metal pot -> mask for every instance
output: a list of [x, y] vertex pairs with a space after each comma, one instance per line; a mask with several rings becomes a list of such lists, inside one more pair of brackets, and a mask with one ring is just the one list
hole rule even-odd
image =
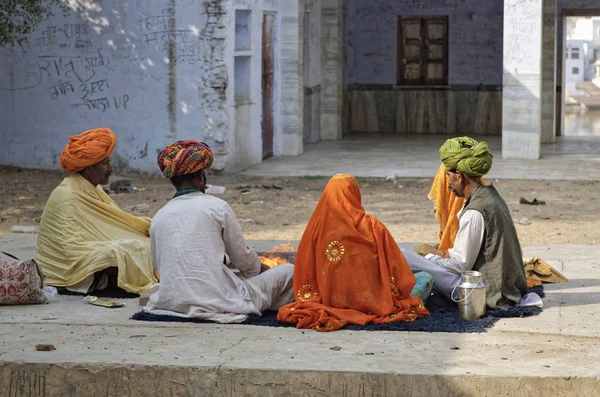
[[[483, 282], [481, 273], [476, 271], [468, 271], [461, 274], [461, 279], [459, 283], [454, 289], [451, 297], [454, 302], [458, 303], [459, 307], [459, 315], [461, 319], [468, 320], [476, 320], [482, 318], [486, 312], [486, 300], [485, 285]], [[458, 298], [453, 297], [457, 291]]]

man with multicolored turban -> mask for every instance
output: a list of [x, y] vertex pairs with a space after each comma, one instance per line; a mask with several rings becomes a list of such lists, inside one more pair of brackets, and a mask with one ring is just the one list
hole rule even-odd
[[472, 270], [481, 272], [486, 286], [486, 303], [489, 308], [498, 309], [521, 303], [523, 296], [529, 293], [524, 269], [521, 248], [508, 206], [493, 186], [487, 186], [482, 183], [482, 177], [490, 171], [492, 165], [493, 157], [485, 142], [480, 142], [468, 137], [447, 139], [440, 149], [440, 158], [446, 169], [449, 184], [448, 188], [458, 197], [465, 199], [465, 205], [458, 215], [459, 227], [453, 247], [443, 252], [425, 244], [420, 244], [415, 247], [414, 252], [404, 250], [405, 257], [413, 269], [425, 270], [433, 275], [436, 289], [450, 299], [453, 291], [459, 282], [461, 273]]
[[121, 210], [99, 185], [107, 184], [112, 171], [110, 156], [116, 145], [116, 135], [108, 128], [97, 128], [72, 137], [60, 156], [61, 167], [70, 173], [52, 193], [46, 205], [41, 219], [36, 258], [46, 274], [46, 284], [67, 288], [72, 291], [86, 293], [117, 286], [129, 292], [142, 293], [155, 286], [159, 281], [152, 265], [148, 233], [151, 219], [134, 216]]
[[214, 157], [211, 148], [205, 143], [194, 140], [177, 142], [165, 148], [158, 156], [158, 164], [164, 176], [170, 179], [177, 191], [174, 197], [155, 215], [150, 232], [153, 262], [161, 275], [161, 283], [158, 290], [151, 295], [144, 311], [154, 314], [201, 319], [223, 323], [243, 322], [249, 315], [258, 315], [267, 310], [276, 310], [293, 300], [293, 265], [285, 264], [269, 269], [261, 265], [258, 254], [247, 246], [240, 226], [231, 208], [224, 200], [205, 194], [206, 182], [206, 170], [212, 165]]

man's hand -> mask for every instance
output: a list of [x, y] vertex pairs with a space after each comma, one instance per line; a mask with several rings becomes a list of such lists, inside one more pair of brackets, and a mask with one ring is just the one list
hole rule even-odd
[[422, 244], [417, 244], [413, 249], [413, 251], [422, 256], [426, 256], [428, 254], [433, 254], [440, 255], [440, 252], [435, 248], [427, 244], [421, 243]]

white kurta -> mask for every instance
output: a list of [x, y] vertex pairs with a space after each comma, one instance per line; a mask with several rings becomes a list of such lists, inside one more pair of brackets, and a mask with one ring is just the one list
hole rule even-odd
[[[160, 275], [160, 284], [157, 292], [152, 294], [144, 310], [149, 313], [210, 320], [222, 323], [243, 322], [249, 314], [261, 315], [261, 311], [277, 303], [283, 293], [285, 304], [292, 300], [293, 266], [289, 265], [260, 274], [261, 264], [257, 254], [247, 246], [240, 226], [230, 206], [221, 199], [198, 192], [184, 195], [173, 199], [154, 216], [150, 232], [152, 260]], [[242, 280], [231, 269], [238, 269], [247, 280]]]
[[[413, 269], [426, 271], [431, 274], [434, 279], [434, 288], [448, 298], [452, 298], [452, 293], [461, 280], [461, 273], [472, 270], [483, 243], [485, 230], [485, 221], [482, 214], [475, 210], [468, 210], [464, 212], [461, 210], [457, 215], [459, 219], [459, 228], [453, 248], [448, 250], [449, 258], [444, 258], [434, 254], [429, 254], [423, 257], [412, 251], [402, 249], [402, 251], [409, 265]], [[544, 306], [541, 299], [535, 292], [524, 295], [518, 305], [523, 306]]]
[[468, 210], [463, 213], [462, 210], [458, 213], [459, 223], [459, 229], [455, 241], [454, 247], [448, 250], [449, 258], [443, 258], [437, 255], [429, 254], [424, 258], [412, 251], [402, 250], [407, 261], [412, 269], [424, 270], [433, 276], [435, 288], [449, 298], [453, 290], [460, 281], [460, 274], [473, 268], [483, 242], [485, 227], [485, 222], [481, 213], [475, 210]]

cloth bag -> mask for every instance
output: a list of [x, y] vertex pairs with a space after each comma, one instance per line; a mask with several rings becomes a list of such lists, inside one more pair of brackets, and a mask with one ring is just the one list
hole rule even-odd
[[7, 305], [42, 304], [48, 303], [47, 298], [43, 291], [43, 285], [44, 275], [41, 269], [34, 259], [25, 261], [21, 261], [7, 254], [0, 252], [0, 306]]

